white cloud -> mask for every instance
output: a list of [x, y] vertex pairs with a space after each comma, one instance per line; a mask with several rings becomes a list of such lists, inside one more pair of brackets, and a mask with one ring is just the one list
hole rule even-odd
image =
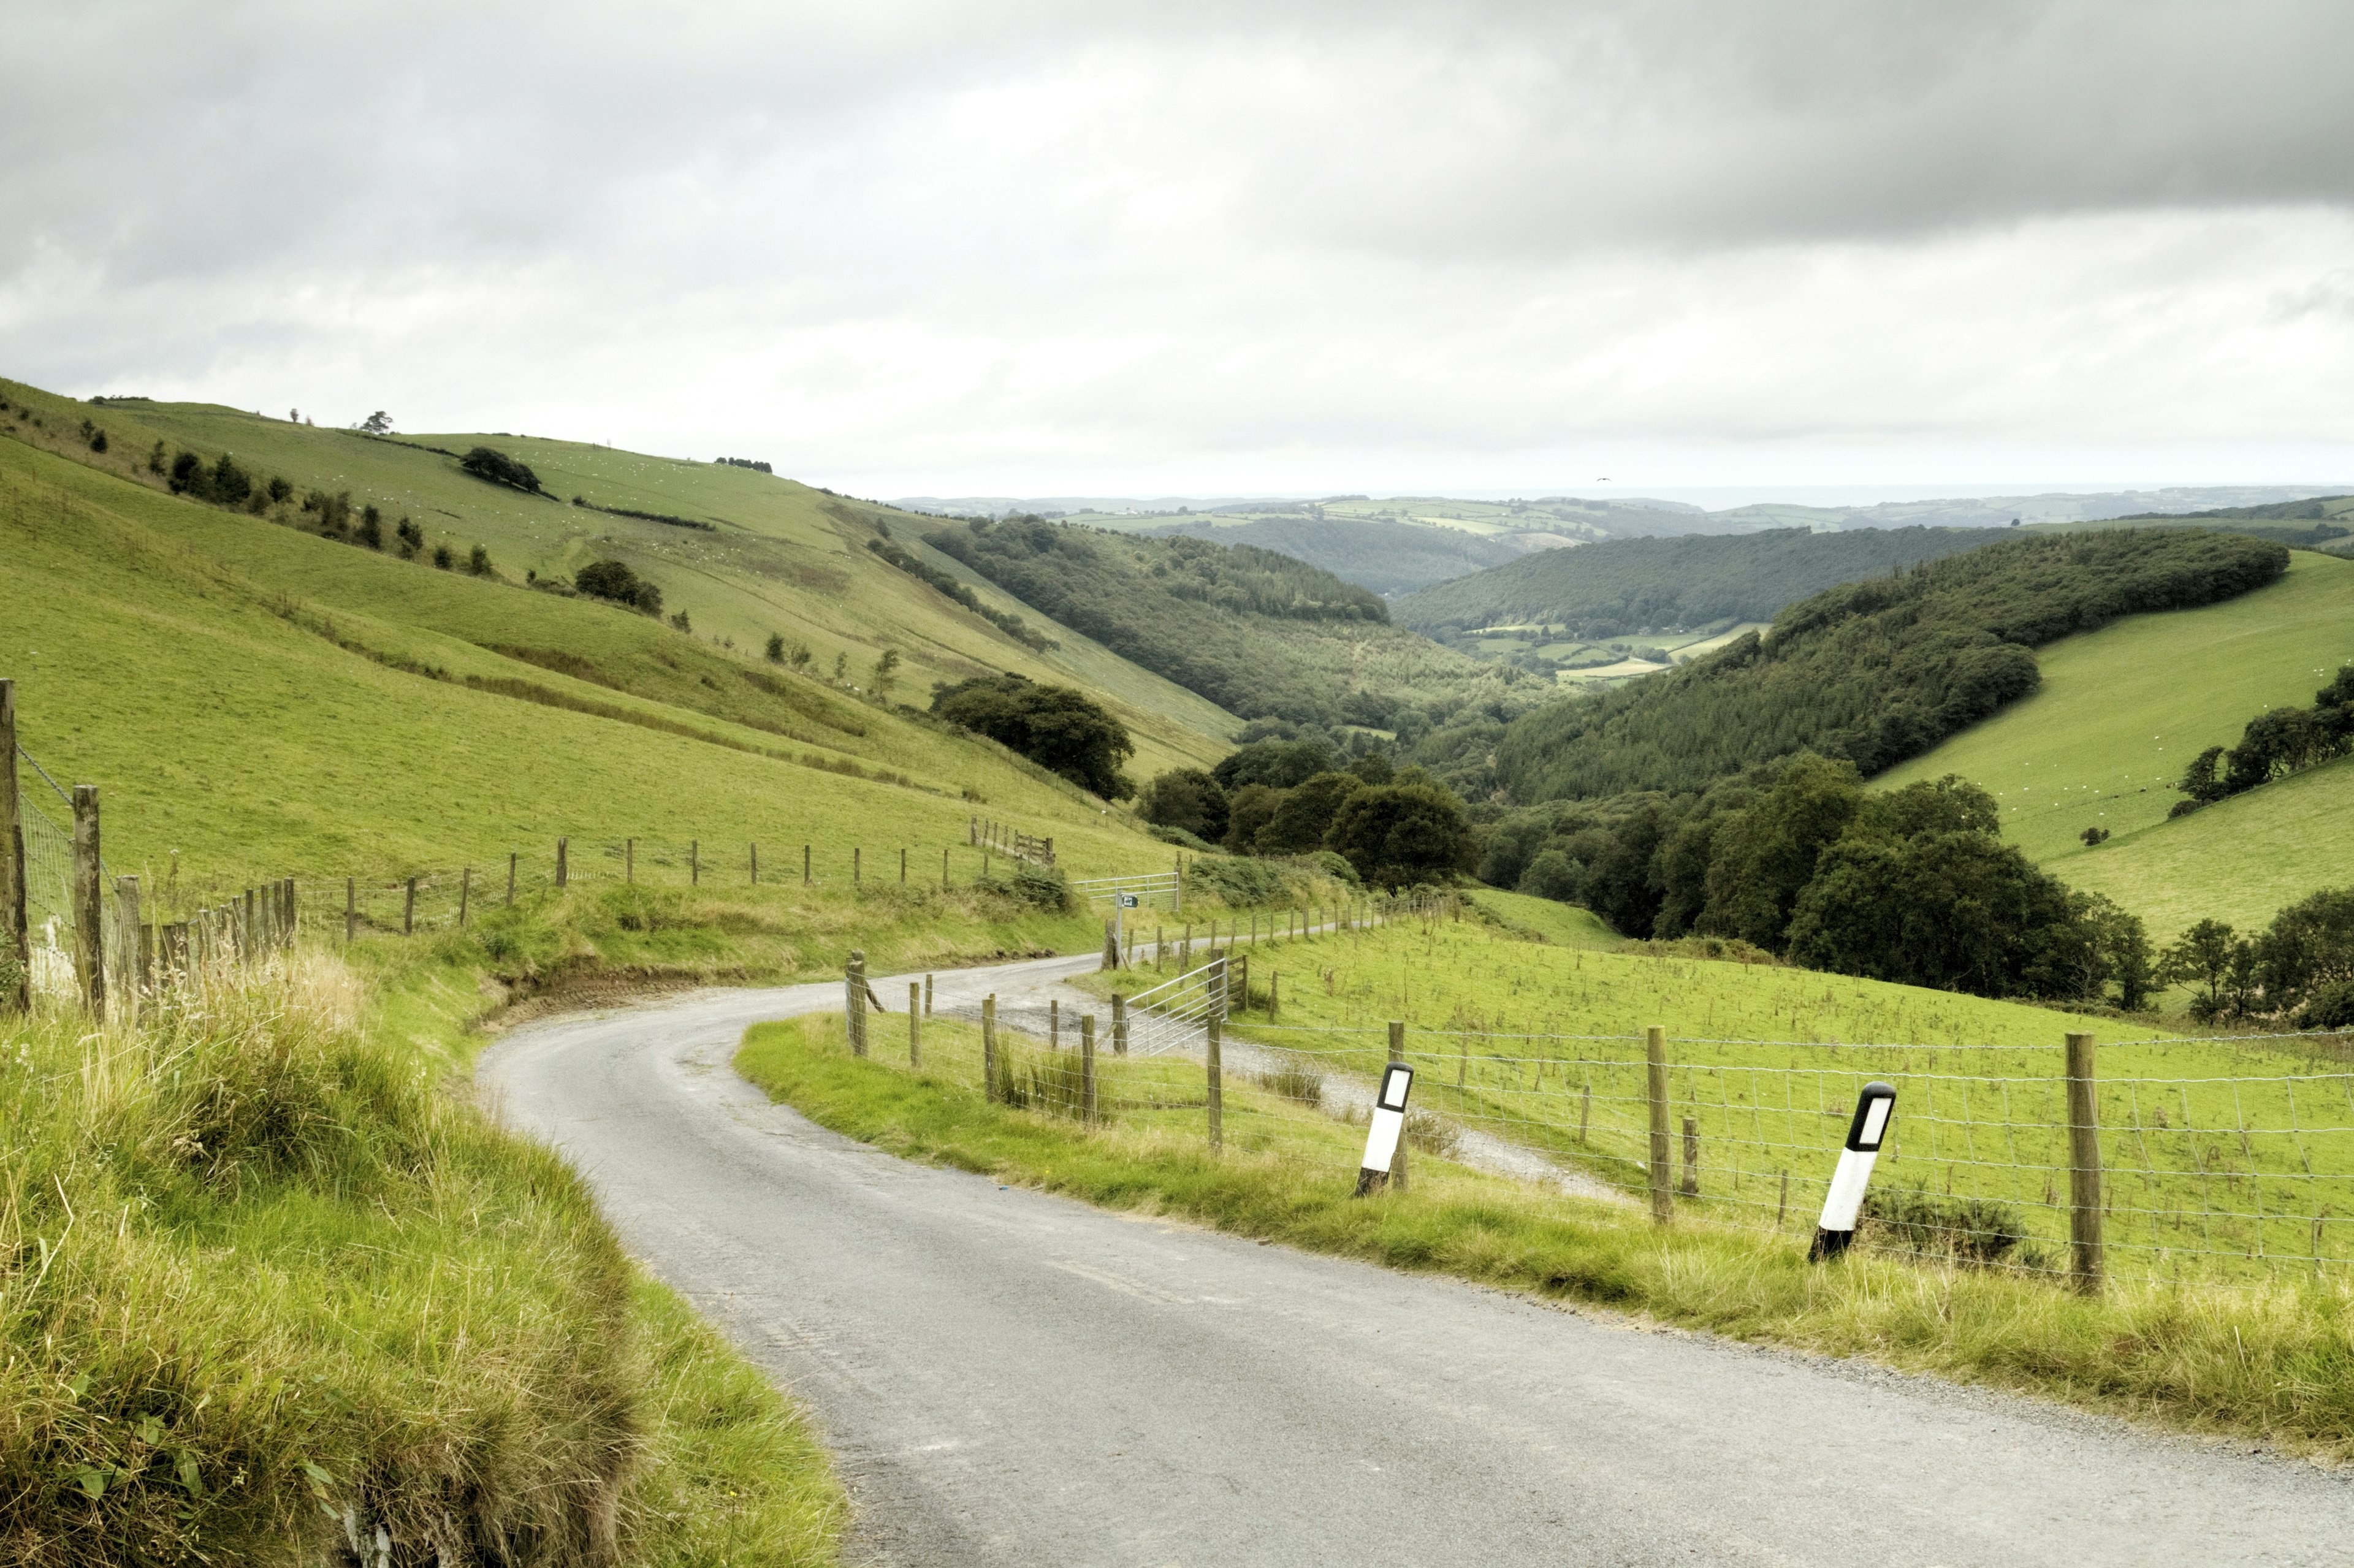
[[1607, 473], [1639, 482], [2311, 479], [2352, 475], [2354, 142], [2335, 73], [2354, 15], [2326, 5], [1549, 6], [589, 8], [102, 7], [30, 17], [1, 65], [0, 331], [8, 373], [74, 392], [133, 391], [352, 418], [381, 405], [408, 427], [562, 432], [695, 455], [744, 450], [860, 493], [1559, 488]]

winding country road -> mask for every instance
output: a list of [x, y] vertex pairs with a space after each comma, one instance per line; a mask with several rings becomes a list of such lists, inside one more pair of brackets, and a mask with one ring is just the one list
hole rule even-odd
[[[586, 1174], [630, 1246], [817, 1413], [859, 1508], [850, 1560], [907, 1565], [1231, 1565], [1804, 1563], [1909, 1565], [2342, 1563], [2354, 1559], [2354, 1481], [2249, 1448], [2168, 1438], [2027, 1402], [1843, 1363], [1778, 1354], [1148, 1220], [891, 1159], [770, 1105], [726, 1065], [749, 1022], [840, 1005], [838, 982], [772, 990], [711, 991], [519, 1028], [483, 1056], [479, 1080], [499, 1115], [560, 1147]], [[1094, 965], [1081, 958], [943, 975], [942, 1001], [1040, 986]]]

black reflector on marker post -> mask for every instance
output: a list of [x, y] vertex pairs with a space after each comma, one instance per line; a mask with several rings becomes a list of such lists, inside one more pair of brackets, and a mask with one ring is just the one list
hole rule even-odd
[[1824, 1261], [1840, 1256], [1851, 1245], [1870, 1176], [1892, 1119], [1895, 1092], [1890, 1085], [1874, 1081], [1861, 1089], [1847, 1138], [1828, 1193], [1816, 1236], [1809, 1252], [1809, 1261]]
[[1402, 1130], [1415, 1070], [1402, 1063], [1390, 1063], [1385, 1067], [1373, 1111], [1366, 1146], [1354, 1196], [1363, 1197], [1387, 1184]]

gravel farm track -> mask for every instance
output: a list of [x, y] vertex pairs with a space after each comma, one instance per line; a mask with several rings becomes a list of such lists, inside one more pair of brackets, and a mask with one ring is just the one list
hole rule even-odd
[[[1848, 1362], [1787, 1354], [1150, 1220], [896, 1159], [818, 1128], [742, 1082], [727, 1064], [751, 1022], [840, 1006], [840, 983], [705, 991], [520, 1025], [482, 1056], [479, 1086], [496, 1114], [567, 1153], [631, 1248], [817, 1414], [857, 1508], [847, 1561], [913, 1568], [1461, 1564], [1844, 1564], [1884, 1568], [2344, 1563], [2354, 1559], [2354, 1478], [2238, 1444], [2175, 1437], [2042, 1404]], [[941, 1003], [1044, 987], [1096, 963], [1084, 957], [942, 973]]]

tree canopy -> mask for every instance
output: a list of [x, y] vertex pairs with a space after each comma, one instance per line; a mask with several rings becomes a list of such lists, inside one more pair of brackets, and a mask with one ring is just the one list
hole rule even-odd
[[1134, 785], [1119, 768], [1136, 749], [1127, 730], [1112, 715], [1080, 692], [1068, 687], [1035, 684], [1018, 674], [978, 677], [938, 689], [931, 705], [933, 714], [994, 740], [1106, 800], [1121, 800], [1135, 794]]

